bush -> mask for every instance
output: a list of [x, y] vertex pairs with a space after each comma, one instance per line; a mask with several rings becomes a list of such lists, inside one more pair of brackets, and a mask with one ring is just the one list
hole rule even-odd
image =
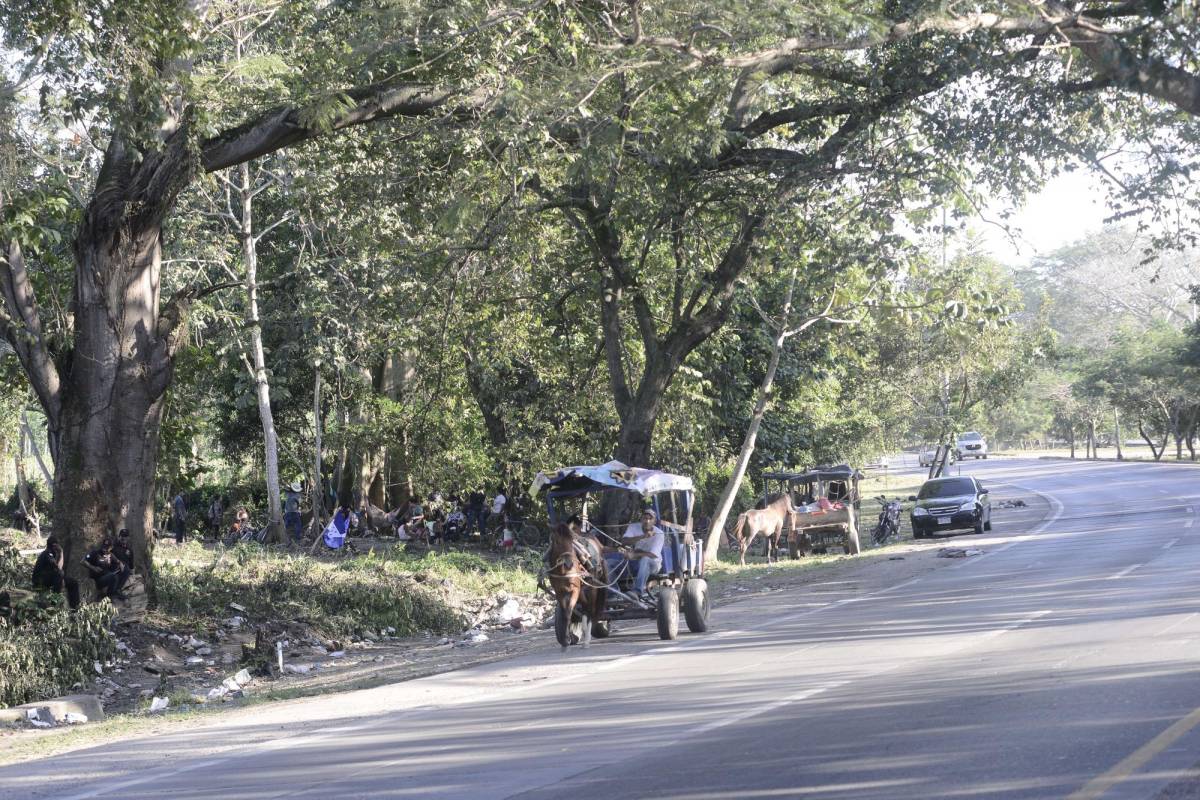
[[0, 706], [10, 706], [64, 694], [73, 686], [94, 677], [93, 661], [106, 662], [115, 654], [115, 638], [108, 628], [116, 615], [114, 607], [106, 601], [70, 612], [61, 596], [39, 594], [13, 605], [14, 621], [0, 620]]

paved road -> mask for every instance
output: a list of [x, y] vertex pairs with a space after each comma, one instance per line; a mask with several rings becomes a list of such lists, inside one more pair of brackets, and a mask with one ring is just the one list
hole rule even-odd
[[1111, 798], [1194, 797], [1200, 750], [1200, 594], [1195, 587], [1200, 570], [1200, 470], [1159, 465], [991, 460], [962, 466], [989, 483], [1037, 488], [1050, 500], [1048, 517], [1036, 525], [1007, 523], [1001, 510], [984, 555], [956, 562], [885, 590], [864, 594], [850, 581], [777, 594], [715, 610], [712, 633], [660, 644], [648, 631], [629, 628], [586, 651], [544, 653], [403, 684], [255, 712], [254, 718], [218, 728], [123, 743], [0, 770], [0, 798], [238, 798], [705, 798]]

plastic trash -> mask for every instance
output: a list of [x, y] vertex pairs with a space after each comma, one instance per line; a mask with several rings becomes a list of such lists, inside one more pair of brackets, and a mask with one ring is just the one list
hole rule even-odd
[[247, 669], [242, 669], [232, 678], [239, 684], [239, 688], [251, 682], [252, 677]]
[[157, 712], [166, 710], [169, 705], [169, 698], [161, 697], [154, 697], [151, 702], [150, 709], [151, 712]]
[[62, 719], [68, 724], [83, 724], [88, 722], [88, 717], [82, 713], [72, 712], [67, 712]]

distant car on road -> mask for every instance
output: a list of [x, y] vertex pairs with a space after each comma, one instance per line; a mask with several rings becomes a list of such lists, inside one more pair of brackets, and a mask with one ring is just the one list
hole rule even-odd
[[924, 538], [939, 530], [972, 529], [976, 535], [991, 530], [991, 507], [987, 489], [982, 486], [976, 478], [965, 476], [932, 479], [925, 482], [917, 495], [908, 499], [916, 502], [910, 516], [914, 538]]
[[[918, 454], [918, 460], [919, 466], [924, 467], [932, 466], [937, 457], [938, 451], [938, 444], [923, 446]], [[956, 453], [952, 451], [947, 462], [952, 463], [956, 460]]]
[[958, 459], [963, 459], [967, 457], [981, 458], [986, 459], [988, 455], [987, 443], [982, 434], [971, 430], [958, 436], [955, 443], [955, 452]]

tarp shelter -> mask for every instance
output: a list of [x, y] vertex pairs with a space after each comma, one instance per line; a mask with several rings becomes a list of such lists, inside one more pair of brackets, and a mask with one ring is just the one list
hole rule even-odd
[[651, 469], [631, 467], [615, 460], [599, 466], [571, 466], [548, 472], [539, 472], [530, 488], [530, 496], [548, 488], [555, 496], [566, 496], [617, 489], [636, 492], [644, 497], [666, 491], [694, 491], [692, 478]]

